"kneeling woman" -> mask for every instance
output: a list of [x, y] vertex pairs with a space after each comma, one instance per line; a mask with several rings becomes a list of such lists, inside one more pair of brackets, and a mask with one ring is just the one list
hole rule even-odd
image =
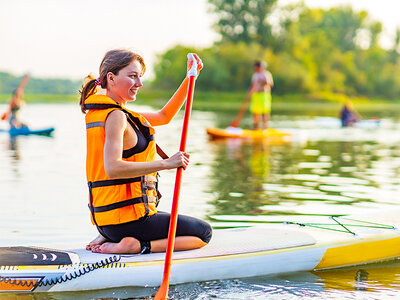
[[[82, 112], [86, 114], [87, 150], [87, 161], [86, 166], [89, 191], [89, 204], [92, 222], [98, 228], [100, 235], [86, 246], [88, 250], [101, 253], [138, 253], [161, 252], [166, 251], [170, 214], [157, 211], [156, 207], [159, 197], [157, 186], [157, 171], [188, 166], [189, 156], [186, 152], [179, 152], [164, 160], [156, 160], [156, 147], [153, 127], [169, 123], [184, 103], [188, 87], [188, 78], [186, 78], [173, 96], [160, 111], [140, 114], [129, 110], [125, 107], [127, 102], [136, 100], [138, 89], [142, 86], [141, 77], [145, 71], [145, 65], [142, 57], [128, 50], [111, 50], [105, 54], [100, 66], [100, 77], [87, 82], [82, 89], [80, 103]], [[212, 232], [210, 225], [204, 221], [187, 216], [178, 215], [175, 250], [185, 250], [199, 248], [205, 246], [211, 238]], [[106, 91], [106, 95], [96, 94], [96, 88], [99, 84]], [[202, 67], [201, 60], [195, 55], [198, 65], [198, 73]], [[188, 66], [192, 63], [189, 59]]]

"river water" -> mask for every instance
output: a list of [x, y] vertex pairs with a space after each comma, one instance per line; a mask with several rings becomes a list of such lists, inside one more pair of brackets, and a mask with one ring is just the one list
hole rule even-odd
[[[184, 172], [179, 212], [207, 220], [216, 228], [265, 223], [271, 215], [283, 216], [300, 214], [311, 215], [334, 215], [372, 212], [397, 208], [400, 194], [400, 123], [392, 118], [382, 117], [380, 128], [357, 128], [343, 129], [336, 127], [333, 120], [296, 116], [274, 115], [271, 126], [279, 128], [291, 128], [293, 139], [283, 142], [253, 142], [237, 140], [211, 141], [204, 130], [208, 127], [225, 127], [234, 116], [227, 114], [193, 111], [187, 148], [191, 155], [191, 166]], [[85, 141], [84, 118], [76, 104], [32, 104], [23, 109], [21, 116], [33, 129], [52, 126], [56, 128], [53, 137], [32, 136], [10, 139], [8, 134], [0, 132], [0, 246], [29, 245], [48, 247], [82, 247], [97, 234], [89, 220], [87, 205], [87, 189], [85, 181]], [[391, 296], [400, 297], [400, 261], [388, 262], [322, 272], [303, 272], [287, 275], [193, 283], [170, 287], [170, 297], [174, 299], [301, 299], [305, 298], [324, 299], [381, 299]], [[0, 295], [0, 299], [91, 299], [95, 298], [120, 299], [154, 296], [155, 289], [127, 288], [123, 289], [79, 293], [35, 295]], [[157, 129], [157, 141], [167, 153], [172, 154], [178, 149], [182, 118], [180, 113], [171, 124]], [[170, 210], [175, 171], [164, 171], [161, 175], [160, 191], [164, 195], [158, 209]], [[151, 111], [151, 107], [139, 106], [136, 111]]]

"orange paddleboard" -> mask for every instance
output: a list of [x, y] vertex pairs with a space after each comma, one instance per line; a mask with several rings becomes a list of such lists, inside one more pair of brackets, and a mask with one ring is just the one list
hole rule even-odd
[[213, 138], [235, 138], [264, 139], [268, 138], [277, 139], [283, 139], [291, 137], [291, 133], [286, 131], [270, 128], [263, 130], [251, 130], [232, 127], [229, 127], [225, 129], [213, 128], [207, 128], [206, 130], [208, 135], [209, 135]]

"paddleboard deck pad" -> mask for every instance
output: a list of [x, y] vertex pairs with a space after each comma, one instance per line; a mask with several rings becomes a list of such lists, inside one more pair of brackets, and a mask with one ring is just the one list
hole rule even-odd
[[[332, 225], [322, 229], [320, 220], [316, 223], [298, 223], [266, 224], [260, 227], [252, 227], [214, 230], [213, 237], [209, 245], [196, 250], [173, 252], [170, 284], [177, 284], [190, 282], [247, 277], [326, 269], [378, 261], [400, 256], [400, 233], [395, 226], [378, 224], [372, 219], [355, 220], [326, 217], [326, 224], [331, 225], [336, 224], [339, 230], [332, 230]], [[120, 255], [92, 253], [84, 249], [63, 250], [32, 247], [2, 247], [0, 251], [0, 292], [53, 292], [91, 290], [131, 286], [146, 287], [155, 287], [161, 284], [164, 265], [165, 253], [154, 253], [139, 255]], [[398, 220], [398, 214], [389, 220]]]
[[73, 261], [68, 253], [64, 251], [54, 250], [32, 247], [0, 247], [0, 266], [10, 266], [33, 265], [63, 265], [72, 264]]

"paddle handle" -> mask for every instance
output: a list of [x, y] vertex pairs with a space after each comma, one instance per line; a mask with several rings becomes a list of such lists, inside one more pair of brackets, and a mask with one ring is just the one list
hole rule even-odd
[[190, 53], [188, 53], [187, 58], [192, 60], [192, 65], [190, 69], [187, 73], [187, 74], [189, 78], [192, 77], [197, 78], [197, 62], [194, 56], [194, 54]]
[[[183, 168], [179, 167], [177, 170], [176, 175], [173, 198], [170, 218], [168, 238], [165, 260], [163, 278], [162, 284], [154, 298], [156, 300], [167, 299], [169, 288], [171, 265], [176, 233], [178, 210], [178, 206], [180, 191]], [[185, 111], [182, 130], [180, 144], [180, 151], [184, 152], [186, 148], [187, 135], [189, 126], [189, 123], [192, 107], [195, 80], [197, 76], [197, 63], [192, 53], [189, 53], [187, 57], [192, 59], [192, 66], [188, 73], [189, 77], [189, 81]]]

